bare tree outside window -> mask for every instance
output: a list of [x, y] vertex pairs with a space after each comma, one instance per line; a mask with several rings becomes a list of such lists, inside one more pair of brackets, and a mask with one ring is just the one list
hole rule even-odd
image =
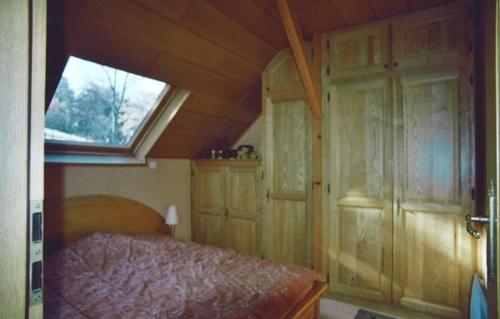
[[108, 145], [113, 146], [126, 146], [130, 144], [140, 126], [157, 105], [168, 87], [165, 83], [116, 69], [73, 57], [69, 58], [61, 79], [47, 111], [45, 135], [46, 140]]

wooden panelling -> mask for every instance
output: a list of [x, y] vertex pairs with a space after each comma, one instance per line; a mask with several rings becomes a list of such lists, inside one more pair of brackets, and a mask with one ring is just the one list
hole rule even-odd
[[360, 24], [375, 20], [375, 16], [370, 3], [369, 0], [348, 1], [342, 0], [330, 0], [338, 11], [344, 20], [347, 25], [351, 26]]
[[378, 18], [384, 18], [391, 17], [407, 13], [409, 9], [407, 1], [395, 0], [369, 0], [374, 12], [374, 15]]
[[263, 9], [251, 0], [228, 1], [224, 0], [207, 0], [209, 3], [220, 11], [250, 30], [266, 41], [270, 45], [278, 49], [284, 48], [287, 44], [286, 36], [280, 22], [274, 19]]
[[178, 23], [180, 22], [187, 9], [191, 5], [192, 0], [171, 0], [167, 1], [157, 0], [132, 0], [135, 2], [150, 10], [155, 12]]
[[[314, 31], [314, 35], [332, 30], [342, 28], [347, 26], [344, 19], [333, 5], [331, 0], [291, 0], [295, 7], [303, 13], [303, 15], [307, 20], [303, 19], [299, 22], [304, 23], [311, 24], [311, 27]], [[305, 34], [308, 38], [312, 36], [311, 34]]]
[[[98, 24], [104, 28], [115, 32], [149, 47], [156, 48], [169, 55], [190, 63], [225, 74], [229, 77], [233, 74], [243, 73], [248, 75], [248, 70], [252, 70], [252, 74], [258, 77], [260, 68], [249, 61], [201, 36], [188, 30], [177, 24], [153, 12], [145, 10], [129, 0], [116, 2], [110, 1], [104, 2], [87, 0], [78, 17], [93, 24]], [[121, 10], [114, 10], [118, 6]]]
[[420, 10], [428, 8], [435, 6], [438, 6], [446, 3], [450, 0], [407, 0], [409, 6], [412, 11]]
[[151, 70], [151, 76], [163, 79], [169, 83], [172, 83], [179, 87], [214, 95], [233, 101], [238, 102], [246, 93], [249, 89], [247, 85], [234, 81], [207, 69], [203, 69], [189, 63], [175, 59], [173, 57], [161, 54]]
[[259, 67], [264, 68], [277, 52], [275, 48], [230, 18], [226, 16], [203, 0], [194, 0], [182, 18], [181, 25], [226, 48], [230, 49], [236, 54], [242, 55], [248, 60], [258, 65]]

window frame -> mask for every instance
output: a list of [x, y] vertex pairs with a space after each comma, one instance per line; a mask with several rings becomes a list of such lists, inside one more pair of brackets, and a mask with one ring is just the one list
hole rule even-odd
[[162, 92], [162, 96], [158, 98], [158, 103], [152, 112], [150, 112], [140, 125], [127, 146], [112, 146], [66, 141], [45, 140], [45, 163], [64, 164], [84, 164], [95, 165], [108, 164], [115, 165], [119, 164], [128, 165], [144, 165], [146, 162], [144, 151], [140, 150], [143, 143], [148, 139], [148, 135], [152, 132], [165, 113], [168, 113], [166, 117], [168, 121], [163, 125], [166, 127], [188, 97], [190, 92], [186, 90], [178, 88], [166, 82], [167, 86]]

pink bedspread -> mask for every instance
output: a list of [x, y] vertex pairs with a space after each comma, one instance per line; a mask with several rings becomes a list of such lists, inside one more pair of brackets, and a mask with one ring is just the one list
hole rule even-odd
[[259, 259], [232, 251], [203, 245], [159, 235], [132, 236], [97, 233], [48, 256], [45, 261], [45, 318], [283, 318], [322, 275], [299, 266], [287, 265]]

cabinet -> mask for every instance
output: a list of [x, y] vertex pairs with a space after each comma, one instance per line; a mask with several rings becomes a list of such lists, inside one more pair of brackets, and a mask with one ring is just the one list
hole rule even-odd
[[[324, 179], [332, 186], [328, 199], [328, 263], [330, 278], [329, 290], [334, 294], [377, 301], [426, 312], [441, 317], [466, 317], [471, 277], [475, 267], [475, 247], [464, 226], [464, 215], [473, 209], [470, 193], [473, 173], [472, 116], [472, 88], [468, 81], [472, 69], [466, 48], [469, 41], [466, 30], [469, 22], [465, 19], [464, 8], [458, 5], [451, 5], [405, 17], [401, 17], [379, 24], [332, 34], [329, 41], [337, 51], [329, 51], [328, 67], [333, 71], [327, 82], [326, 92], [331, 98], [324, 111], [326, 162]], [[392, 55], [368, 54], [367, 48], [385, 48], [385, 39], [390, 39], [387, 49]], [[357, 58], [346, 64], [349, 54], [354, 54]]]
[[229, 248], [242, 252], [254, 255], [260, 255], [261, 191], [260, 161], [256, 160], [201, 160], [193, 162], [193, 237], [196, 242]]

